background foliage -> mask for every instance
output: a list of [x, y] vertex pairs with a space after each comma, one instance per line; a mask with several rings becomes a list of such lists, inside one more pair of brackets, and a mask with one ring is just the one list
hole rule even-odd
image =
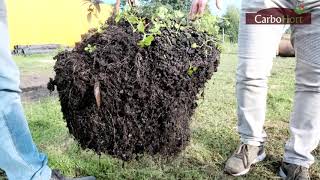
[[173, 7], [173, 9], [178, 10], [184, 11], [187, 12], [189, 11], [192, 1], [190, 0], [140, 0], [139, 2], [143, 4], [158, 3], [165, 5], [169, 5]]
[[224, 33], [225, 33], [230, 42], [235, 43], [238, 41], [239, 21], [240, 21], [240, 11], [236, 6], [232, 5], [228, 7], [226, 12], [220, 22], [219, 21], [220, 32], [222, 35], [222, 31], [224, 28]]

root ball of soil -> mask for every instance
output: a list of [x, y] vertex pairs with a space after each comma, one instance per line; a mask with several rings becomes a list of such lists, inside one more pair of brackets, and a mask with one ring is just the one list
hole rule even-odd
[[[190, 131], [189, 126], [191, 118], [197, 106], [196, 102], [198, 93], [203, 89], [205, 84], [216, 70], [219, 62], [219, 53], [214, 42], [207, 40], [213, 37], [205, 33], [196, 32], [191, 28], [180, 30], [165, 28], [161, 29], [161, 35], [156, 36], [150, 47], [141, 48], [136, 44], [141, 39], [141, 35], [133, 31], [128, 23], [122, 22], [109, 25], [104, 31], [87, 34], [77, 46], [71, 51], [63, 51], [55, 57], [56, 61], [55, 68], [56, 75], [53, 82], [56, 86], [59, 94], [63, 114], [70, 132], [83, 148], [89, 148], [98, 153], [107, 153], [124, 160], [128, 160], [141, 153], [168, 155], [175, 155], [186, 147], [190, 138]], [[196, 42], [197, 46], [193, 47]]]

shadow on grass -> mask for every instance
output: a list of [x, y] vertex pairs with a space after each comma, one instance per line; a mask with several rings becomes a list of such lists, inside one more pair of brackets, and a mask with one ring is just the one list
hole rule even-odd
[[278, 174], [279, 169], [281, 165], [281, 161], [278, 157], [271, 155], [267, 155], [267, 156], [264, 161], [264, 162], [268, 162], [264, 164], [264, 167], [268, 168], [267, 169], [275, 174]]

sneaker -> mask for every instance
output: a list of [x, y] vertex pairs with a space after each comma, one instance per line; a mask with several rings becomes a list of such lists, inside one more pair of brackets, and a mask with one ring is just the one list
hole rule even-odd
[[241, 144], [237, 151], [227, 160], [225, 167], [225, 172], [233, 176], [240, 176], [245, 174], [249, 172], [251, 165], [261, 161], [266, 157], [265, 151], [263, 146], [254, 146], [246, 144]]
[[79, 178], [69, 178], [65, 177], [61, 174], [59, 170], [52, 170], [52, 174], [50, 180], [96, 180], [96, 178], [92, 176], [83, 177]]
[[286, 163], [284, 162], [280, 168], [279, 175], [282, 178], [286, 180], [310, 180], [309, 172], [308, 168], [301, 166], [293, 164]]

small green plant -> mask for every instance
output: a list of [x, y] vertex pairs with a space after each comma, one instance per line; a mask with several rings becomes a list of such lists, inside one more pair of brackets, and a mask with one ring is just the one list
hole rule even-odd
[[[150, 46], [154, 39], [156, 35], [160, 35], [161, 33], [160, 29], [162, 28], [160, 27], [165, 27], [165, 24], [160, 22], [159, 20], [155, 18], [151, 18], [152, 23], [152, 27], [150, 24], [146, 24], [145, 22], [145, 18], [139, 17], [134, 10], [130, 9], [128, 9], [123, 12], [123, 13], [117, 15], [115, 19], [115, 22], [118, 23], [121, 19], [125, 19], [131, 26], [134, 32], [138, 32], [137, 31], [142, 34], [143, 38], [138, 43], [139, 46], [141, 47], [145, 47]], [[147, 28], [148, 26], [148, 30]]]
[[[122, 12], [118, 14], [115, 18], [116, 24], [122, 20], [128, 21], [131, 26], [134, 32], [138, 32], [142, 34], [142, 39], [137, 43], [141, 47], [146, 47], [150, 46], [155, 39], [155, 37], [161, 34], [161, 28], [165, 28], [174, 29], [178, 31], [183, 31], [188, 28], [193, 27], [198, 31], [202, 32], [206, 32], [211, 35], [217, 35], [219, 31], [219, 28], [217, 24], [217, 17], [207, 14], [202, 18], [198, 19], [194, 21], [189, 21], [187, 14], [179, 10], [175, 10], [169, 5], [153, 4], [149, 4], [148, 6], [136, 8], [128, 7]], [[196, 48], [198, 47], [195, 43], [191, 48]], [[148, 22], [145, 22], [147, 18]]]
[[[151, 6], [153, 5], [146, 7], [142, 7], [141, 9], [137, 9], [129, 8], [125, 10], [120, 14], [116, 15], [115, 22], [118, 23], [122, 19], [128, 22], [131, 26], [134, 32], [138, 32], [142, 34], [142, 39], [137, 43], [141, 47], [146, 47], [150, 46], [153, 41], [154, 41], [155, 37], [161, 34], [161, 29], [166, 27], [171, 28], [178, 30], [184, 30], [187, 25], [186, 14], [181, 11], [174, 10], [168, 6], [161, 5]], [[146, 17], [151, 22], [146, 23]]]
[[[218, 47], [219, 43], [218, 34], [219, 33], [218, 18], [212, 15], [207, 12], [204, 17], [191, 21], [188, 18], [187, 14], [179, 10], [175, 10], [167, 5], [155, 4], [137, 8], [128, 7], [122, 12], [116, 15], [115, 22], [118, 23], [122, 20], [130, 24], [133, 31], [141, 34], [142, 39], [138, 41], [137, 45], [143, 48], [150, 46], [157, 36], [161, 34], [161, 28], [167, 28], [170, 33], [179, 33], [179, 31], [185, 31], [185, 34], [191, 38], [192, 34], [188, 32], [190, 31], [206, 32], [209, 35], [201, 42], [195, 42], [191, 44], [191, 48], [195, 49], [199, 48], [199, 49], [207, 46], [211, 47], [212, 43]], [[194, 73], [198, 71], [198, 67], [195, 67], [190, 64], [189, 68], [187, 70], [187, 74], [191, 77]]]
[[200, 47], [196, 44], [198, 43], [193, 43], [191, 46], [191, 48], [196, 49], [194, 48]]
[[150, 46], [153, 40], [154, 40], [154, 36], [152, 35], [144, 35], [143, 39], [138, 42], [138, 45], [141, 47], [145, 47]]
[[99, 27], [97, 28], [97, 32], [100, 33], [101, 33], [108, 28], [108, 24], [104, 22], [100, 21], [99, 22]]
[[197, 72], [198, 69], [199, 68], [192, 65], [190, 65], [188, 71], [187, 69], [187, 73], [190, 77], [196, 72]]
[[84, 50], [89, 53], [91, 54], [92, 53], [96, 50], [96, 46], [92, 46], [91, 44], [88, 44], [87, 47], [86, 46]]
[[205, 12], [205, 13], [201, 18], [197, 18], [196, 20], [192, 22], [192, 26], [194, 26], [197, 30], [201, 32], [205, 32], [209, 34], [214, 36], [218, 36], [219, 32], [218, 19], [219, 21], [218, 17], [211, 15], [210, 12]]

